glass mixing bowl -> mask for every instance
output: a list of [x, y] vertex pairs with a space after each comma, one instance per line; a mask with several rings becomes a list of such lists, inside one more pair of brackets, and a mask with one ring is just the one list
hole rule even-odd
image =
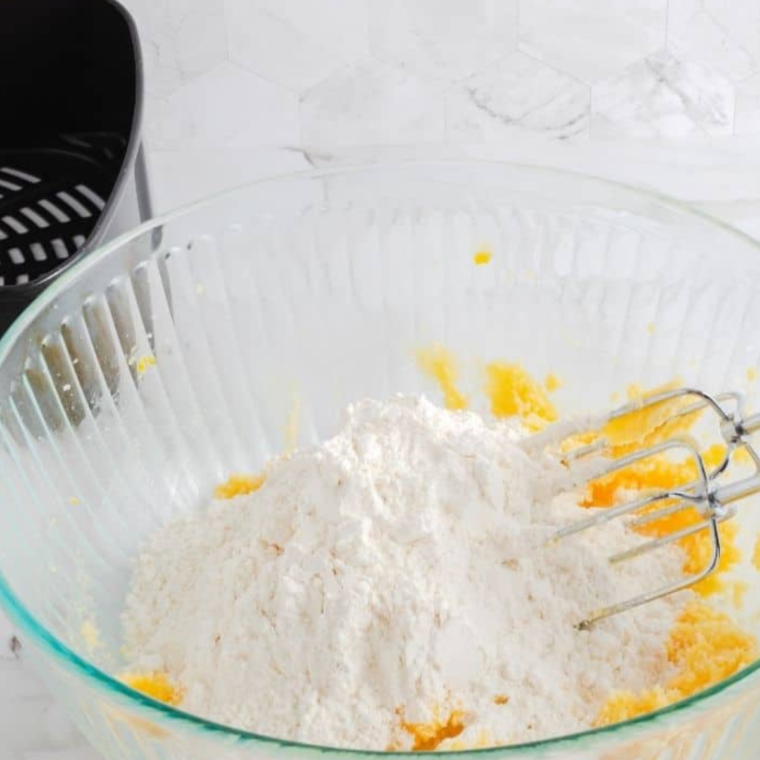
[[[437, 341], [461, 360], [464, 390], [486, 411], [480, 392], [481, 362], [498, 358], [520, 360], [537, 377], [553, 370], [565, 383], [556, 398], [561, 410], [600, 409], [627, 383], [655, 384], [675, 377], [708, 390], [749, 389], [750, 368], [760, 367], [760, 257], [757, 243], [740, 233], [667, 199], [570, 173], [495, 163], [414, 164], [321, 171], [260, 182], [157, 219], [95, 252], [46, 291], [11, 329], [0, 344], [0, 600], [20, 631], [29, 659], [95, 747], [111, 760], [202, 760], [371, 754], [304, 745], [226, 728], [141, 696], [112, 677], [121, 667], [119, 619], [133, 556], [155, 527], [202, 504], [213, 486], [233, 472], [252, 471], [293, 443], [291, 410], [300, 403], [299, 446], [324, 438], [336, 429], [342, 407], [359, 397], [423, 392], [438, 400], [437, 388], [415, 368], [414, 350]], [[712, 759], [746, 757], [760, 745], [760, 662], [692, 699], [627, 723], [562, 738], [483, 751], [504, 758]], [[757, 580], [746, 569], [752, 586], [741, 614], [744, 624], [759, 634]], [[757, 536], [757, 509], [742, 503], [743, 534]], [[475, 267], [473, 254], [486, 247], [493, 255], [490, 264]]]

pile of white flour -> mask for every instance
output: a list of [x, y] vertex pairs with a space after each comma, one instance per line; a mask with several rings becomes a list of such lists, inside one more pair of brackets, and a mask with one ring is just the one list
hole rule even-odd
[[422, 399], [399, 397], [389, 402], [364, 401], [348, 408], [343, 429], [331, 440], [273, 463], [262, 488], [253, 494], [211, 504], [206, 510], [161, 529], [137, 561], [123, 622], [131, 670], [163, 670], [187, 691], [181, 708], [236, 727], [283, 738], [335, 746], [373, 749], [410, 748], [413, 740], [401, 722], [431, 722], [457, 709], [465, 711], [465, 732], [440, 746], [513, 743], [586, 728], [611, 690], [648, 687], [668, 676], [664, 645], [678, 609], [673, 598], [605, 621], [585, 632], [572, 626], [597, 607], [656, 586], [679, 570], [680, 550], [650, 555], [645, 562], [611, 567], [606, 557], [633, 542], [619, 522], [552, 547], [544, 545], [556, 526], [589, 514], [567, 498], [549, 499], [548, 487], [561, 469], [550, 460], [530, 459], [520, 446], [518, 425], [486, 422], [474, 413], [445, 411]]

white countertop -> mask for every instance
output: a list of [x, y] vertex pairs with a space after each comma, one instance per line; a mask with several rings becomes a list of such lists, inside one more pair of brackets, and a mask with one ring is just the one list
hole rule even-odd
[[[487, 158], [556, 166], [608, 177], [677, 196], [760, 237], [760, 137], [700, 138], [695, 139], [628, 141], [603, 141], [566, 143], [516, 139], [503, 144], [445, 149], [445, 156]], [[353, 148], [337, 152], [263, 148], [204, 148], [175, 151], [155, 151], [149, 156], [157, 211], [165, 210], [212, 192], [263, 176], [297, 171], [319, 165], [442, 156], [440, 148], [397, 146], [390, 148]], [[10, 626], [0, 617], [0, 760], [97, 760], [97, 754], [90, 749], [23, 660], [23, 647], [18, 657], [10, 651]]]

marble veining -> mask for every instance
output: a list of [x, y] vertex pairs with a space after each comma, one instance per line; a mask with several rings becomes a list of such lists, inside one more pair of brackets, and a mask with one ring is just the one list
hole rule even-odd
[[668, 8], [667, 41], [668, 48], [676, 58], [701, 64], [707, 68], [717, 70], [733, 81], [738, 81], [750, 75], [757, 67], [760, 60], [760, 24], [754, 24], [757, 34], [756, 44], [746, 44], [745, 40], [735, 34], [727, 23], [728, 14], [716, 15], [706, 6], [705, 0], [669, 0]]
[[441, 85], [424, 82], [392, 64], [363, 61], [314, 87], [302, 96], [300, 108], [303, 144], [311, 146], [336, 144], [355, 145], [382, 143], [417, 142], [442, 143], [444, 138], [444, 103]]
[[727, 47], [737, 46], [751, 58], [753, 71], [760, 66], [760, 4], [752, 0], [703, 0], [705, 10], [719, 27], [725, 30], [728, 38]]
[[300, 125], [298, 117], [298, 99], [295, 94], [233, 63], [226, 61], [157, 103], [149, 117], [156, 120], [151, 133], [154, 147], [166, 150], [179, 150], [201, 146], [254, 147], [277, 144], [285, 146], [296, 144], [300, 141]]
[[368, 54], [368, 13], [367, 0], [359, 0], [349, 3], [338, 0], [320, 0], [319, 4], [306, 0], [224, 0], [224, 8], [230, 59], [244, 68], [277, 84], [300, 93], [356, 60]]
[[459, 80], [491, 65], [515, 49], [517, 38], [517, 0], [370, 0], [370, 51], [377, 59], [387, 61], [420, 78], [448, 82]]
[[452, 86], [446, 98], [447, 138], [449, 142], [469, 143], [495, 141], [512, 136], [516, 133], [534, 133], [560, 139], [568, 139], [586, 135], [589, 129], [590, 87], [523, 53], [516, 53], [490, 68]]
[[663, 50], [632, 66], [620, 75], [601, 82], [593, 89], [591, 127], [591, 137], [631, 136], [638, 137], [664, 136], [675, 137], [697, 134], [726, 135], [733, 132], [734, 93], [733, 84], [721, 74], [707, 69], [700, 64], [680, 61], [667, 51]]
[[[760, 72], [760, 2], [745, 0], [359, 0], [123, 0], [137, 19], [145, 52], [148, 96], [145, 132], [151, 150], [296, 144], [314, 149], [388, 141], [402, 143], [475, 141], [496, 143], [518, 132], [551, 139], [709, 135], [760, 134], [753, 76]], [[270, 112], [290, 111], [295, 98], [300, 104], [293, 129], [269, 130]], [[196, 104], [210, 97], [215, 106], [204, 111]], [[234, 107], [219, 103], [224, 95], [238, 101]], [[388, 113], [403, 107], [408, 113]], [[239, 130], [229, 122], [239, 118]]]
[[223, 0], [129, 0], [124, 4], [133, 15], [137, 24], [145, 59], [146, 75], [146, 88], [150, 97], [156, 98], [168, 95], [181, 87], [186, 83], [210, 70], [227, 58], [227, 32]]
[[571, 75], [591, 83], [615, 73], [654, 52], [664, 44], [666, 27], [666, 0], [574, 0], [527, 0], [520, 4], [519, 48]]

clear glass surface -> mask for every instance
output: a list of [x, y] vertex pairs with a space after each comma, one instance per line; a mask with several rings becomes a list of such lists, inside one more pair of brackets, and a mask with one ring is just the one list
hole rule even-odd
[[[479, 399], [478, 365], [490, 359], [518, 359], [537, 376], [553, 370], [565, 382], [557, 397], [562, 410], [599, 409], [627, 383], [656, 384], [676, 377], [707, 390], [746, 389], [757, 401], [746, 370], [760, 367], [760, 250], [751, 238], [666, 199], [571, 173], [492, 163], [449, 163], [356, 168], [297, 175], [245, 186], [152, 222], [102, 248], [61, 278], [17, 321], [0, 346], [0, 601], [19, 627], [34, 665], [92, 743], [110, 760], [235, 760], [251, 757], [388, 754], [349, 752], [288, 742], [221, 727], [136, 694], [110, 675], [121, 669], [119, 615], [128, 583], [131, 559], [155, 527], [201, 505], [212, 487], [232, 472], [255, 471], [288, 445], [288, 419], [296, 396], [300, 403], [299, 446], [323, 439], [336, 429], [343, 406], [363, 396], [384, 397], [399, 391], [437, 396], [435, 387], [415, 369], [414, 349], [440, 341], [471, 369], [463, 378], [466, 393]], [[483, 751], [493, 755], [526, 758], [701, 760], [747, 757], [760, 746], [760, 677], [757, 663], [695, 698], [629, 723], [532, 744]], [[742, 622], [760, 634], [758, 582], [752, 577]], [[758, 505], [743, 502], [739, 517], [748, 536], [758, 534]], [[474, 267], [473, 254], [485, 246], [494, 253], [490, 265]]]

